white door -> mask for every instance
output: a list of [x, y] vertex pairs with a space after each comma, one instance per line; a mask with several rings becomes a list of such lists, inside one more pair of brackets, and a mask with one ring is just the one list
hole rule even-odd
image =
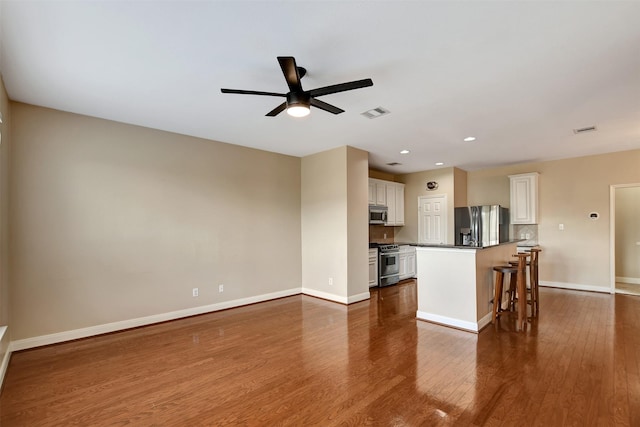
[[437, 196], [420, 196], [418, 202], [419, 211], [418, 226], [418, 243], [425, 244], [446, 244], [447, 222], [447, 204], [446, 195], [439, 195]]

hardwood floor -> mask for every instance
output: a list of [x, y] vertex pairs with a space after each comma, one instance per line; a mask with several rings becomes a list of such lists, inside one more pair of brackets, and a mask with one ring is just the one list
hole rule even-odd
[[640, 295], [640, 285], [636, 284], [626, 283], [616, 282], [615, 287], [616, 288], [616, 292], [622, 293], [630, 295]]
[[2, 426], [102, 425], [171, 426], [222, 425], [363, 426], [452, 426], [485, 425], [524, 426], [601, 425], [640, 426], [640, 297], [540, 288], [540, 317], [523, 333], [515, 332], [515, 318], [503, 317], [477, 335], [416, 320], [416, 284], [409, 283], [373, 291], [371, 300], [345, 306], [306, 296], [298, 296], [82, 340], [13, 353], [0, 400], [0, 422]]

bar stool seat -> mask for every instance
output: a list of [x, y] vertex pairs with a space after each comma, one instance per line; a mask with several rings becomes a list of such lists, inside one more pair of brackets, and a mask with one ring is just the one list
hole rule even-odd
[[509, 265], [505, 265], [503, 266], [494, 266], [493, 269], [496, 273], [496, 279], [495, 283], [493, 304], [492, 323], [494, 323], [498, 316], [507, 312], [511, 312], [515, 308], [512, 304], [511, 299], [506, 310], [502, 308], [502, 297], [504, 292], [503, 285], [505, 274], [510, 274], [510, 285], [509, 292], [515, 291], [518, 269], [518, 267]]

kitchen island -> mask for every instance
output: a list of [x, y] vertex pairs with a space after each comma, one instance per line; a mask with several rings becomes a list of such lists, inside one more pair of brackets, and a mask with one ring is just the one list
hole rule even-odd
[[416, 245], [417, 271], [417, 294], [418, 304], [416, 318], [476, 333], [491, 322], [494, 279], [493, 266], [506, 265], [517, 251], [517, 240], [487, 247], [458, 246], [448, 245]]

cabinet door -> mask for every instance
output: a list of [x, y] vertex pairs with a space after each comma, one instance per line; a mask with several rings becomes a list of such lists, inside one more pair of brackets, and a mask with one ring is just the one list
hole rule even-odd
[[375, 262], [370, 262], [369, 265], [369, 285], [370, 287], [378, 285], [377, 284], [377, 267]]
[[396, 199], [395, 192], [396, 194], [396, 189], [395, 185], [391, 184], [385, 184], [386, 198], [388, 209], [388, 218], [385, 224], [386, 225], [392, 226], [396, 225]]
[[399, 259], [399, 279], [402, 280], [407, 277], [407, 253], [400, 252]]
[[404, 218], [404, 185], [398, 185], [395, 190], [395, 225], [403, 226], [405, 221]]
[[530, 173], [510, 176], [510, 219], [512, 224], [536, 224], [538, 208], [537, 203], [537, 183], [538, 173]]
[[376, 249], [369, 249], [369, 287], [378, 286], [378, 255]]
[[371, 205], [375, 205], [376, 203], [376, 185], [374, 181], [369, 180], [368, 191], [368, 204]]
[[413, 248], [413, 251], [408, 254], [407, 257], [407, 276], [412, 278], [416, 277], [416, 255], [415, 248]]
[[375, 203], [376, 205], [387, 206], [386, 192], [386, 188], [385, 184], [380, 182], [375, 182], [376, 188], [376, 199]]

